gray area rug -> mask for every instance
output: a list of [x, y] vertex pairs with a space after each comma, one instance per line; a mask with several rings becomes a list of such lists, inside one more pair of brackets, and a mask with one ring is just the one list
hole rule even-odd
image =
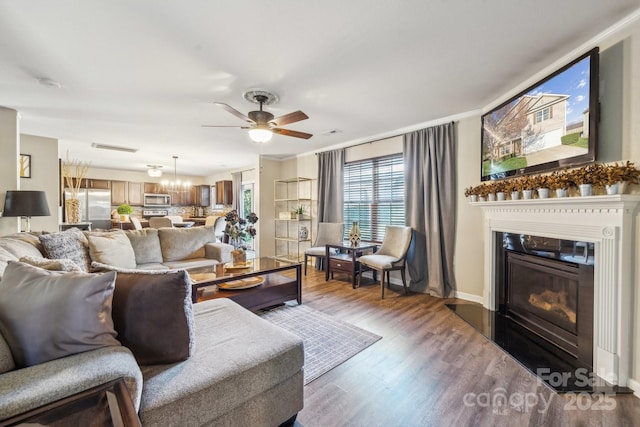
[[299, 336], [304, 341], [304, 384], [306, 385], [347, 360], [382, 338], [382, 337], [343, 321], [303, 305], [285, 305], [259, 314], [265, 319]]

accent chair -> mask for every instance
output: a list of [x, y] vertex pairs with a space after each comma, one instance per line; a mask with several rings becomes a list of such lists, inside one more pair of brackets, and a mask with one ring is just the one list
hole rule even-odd
[[385, 237], [379, 250], [370, 255], [364, 255], [358, 258], [361, 265], [361, 271], [358, 278], [358, 285], [360, 285], [362, 274], [362, 268], [364, 266], [381, 273], [380, 286], [381, 284], [381, 298], [384, 299], [385, 277], [385, 272], [387, 277], [387, 288], [389, 285], [391, 271], [400, 270], [405, 293], [408, 294], [408, 289], [406, 285], [405, 271], [406, 267], [405, 260], [412, 238], [412, 228], [405, 226], [387, 226], [386, 228]]
[[327, 222], [320, 222], [318, 225], [318, 235], [312, 247], [306, 250], [304, 254], [304, 274], [307, 275], [307, 265], [308, 257], [314, 257], [318, 259], [322, 270], [324, 266], [326, 254], [326, 244], [333, 243], [340, 243], [343, 239], [344, 227], [343, 223]]

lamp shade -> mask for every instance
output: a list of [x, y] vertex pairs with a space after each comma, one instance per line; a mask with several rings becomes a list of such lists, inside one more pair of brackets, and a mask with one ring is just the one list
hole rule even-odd
[[6, 193], [3, 216], [8, 217], [18, 217], [49, 216], [50, 214], [45, 191], [7, 191]]

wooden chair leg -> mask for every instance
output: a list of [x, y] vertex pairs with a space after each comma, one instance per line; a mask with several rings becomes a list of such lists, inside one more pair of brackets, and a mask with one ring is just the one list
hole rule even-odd
[[360, 272], [360, 275], [359, 273], [358, 278], [357, 287], [360, 288], [361, 284], [362, 272]]
[[401, 275], [404, 288], [406, 296], [407, 295], [409, 295], [408, 289], [406, 285], [406, 281], [405, 270], [404, 267], [401, 271]]
[[385, 286], [384, 288], [385, 280], [385, 274], [384, 269], [381, 273], [381, 283], [380, 281], [381, 287], [381, 299], [384, 299], [384, 292]]
[[305, 254], [304, 259], [304, 274], [306, 277], [307, 273], [307, 269], [308, 255]]

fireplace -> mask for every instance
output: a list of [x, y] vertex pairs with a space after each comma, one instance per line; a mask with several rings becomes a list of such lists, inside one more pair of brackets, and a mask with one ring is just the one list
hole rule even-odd
[[[567, 291], [567, 296], [555, 295], [556, 303], [566, 300], [571, 303], [571, 298], [577, 298], [576, 318], [593, 317], [592, 342], [590, 354], [594, 373], [612, 384], [626, 386], [629, 379], [632, 352], [630, 337], [633, 316], [631, 311], [634, 279], [634, 265], [633, 261], [640, 195], [607, 195], [599, 196], [478, 202], [472, 204], [482, 208], [484, 215], [484, 285], [483, 306], [492, 311], [499, 311], [506, 293], [501, 287], [501, 282], [505, 279], [507, 272], [499, 267], [498, 258], [507, 256], [502, 246], [503, 233], [534, 236], [548, 240], [529, 252], [516, 248], [514, 252], [537, 256], [546, 252], [545, 261], [536, 263], [547, 269], [546, 260], [566, 262], [566, 245], [570, 245], [570, 257], [590, 259], [593, 272], [593, 302], [587, 305], [591, 308], [588, 313], [580, 313], [582, 281], [578, 286], [578, 297], [571, 297], [568, 293], [574, 285], [565, 284], [556, 288], [557, 292]], [[580, 338], [566, 340], [564, 334], [572, 329], [571, 322], [558, 321], [555, 327], [563, 333], [556, 334], [569, 343], [569, 347], [577, 345], [579, 350], [568, 348], [569, 352], [579, 352], [581, 347], [588, 352], [589, 344], [580, 345]], [[540, 313], [534, 309], [520, 310], [516, 308], [515, 316], [526, 319]], [[518, 296], [520, 305], [529, 300], [532, 292]], [[569, 241], [559, 246], [550, 243], [553, 239]], [[564, 315], [571, 317], [570, 308]], [[554, 263], [554, 269], [564, 271]], [[578, 331], [582, 328], [579, 323], [577, 327]], [[553, 299], [552, 295], [544, 296]], [[542, 293], [534, 289], [536, 294]]]
[[529, 235], [497, 232], [496, 242], [500, 247], [496, 249], [498, 253], [496, 257], [496, 270], [504, 272], [497, 277], [498, 312], [544, 339], [545, 347], [554, 346], [549, 349], [572, 366], [593, 369], [593, 295], [594, 259], [588, 242], [580, 242]]

